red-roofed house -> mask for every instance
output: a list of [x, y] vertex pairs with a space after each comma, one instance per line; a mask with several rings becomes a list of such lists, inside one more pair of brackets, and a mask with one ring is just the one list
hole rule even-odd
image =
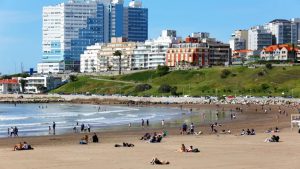
[[4, 80], [0, 80], [0, 94], [18, 93], [20, 92], [20, 85], [17, 79], [2, 79]]
[[272, 61], [290, 61], [295, 62], [293, 61], [298, 61], [300, 57], [300, 50], [297, 48], [291, 45], [287, 44], [284, 44], [280, 45], [273, 45], [266, 47], [261, 51], [260, 56], [261, 60]]

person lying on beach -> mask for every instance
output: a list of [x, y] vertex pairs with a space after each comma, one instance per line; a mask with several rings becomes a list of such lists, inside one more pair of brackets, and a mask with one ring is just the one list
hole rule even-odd
[[97, 135], [96, 134], [95, 132], [94, 135], [92, 137], [92, 142], [94, 143], [98, 143], [99, 141], [99, 139]]
[[122, 142], [124, 143], [122, 145], [118, 144], [115, 144], [115, 147], [134, 147], [134, 144]]
[[153, 135], [149, 141], [149, 143], [160, 143], [161, 142], [163, 137], [161, 136], [163, 135], [157, 134], [159, 135], [154, 134], [156, 135]]
[[191, 147], [187, 149], [184, 144], [182, 144], [180, 150], [179, 148], [178, 152], [200, 152], [198, 148], [193, 148], [193, 146], [189, 146]]
[[145, 134], [143, 137], [142, 136], [140, 140], [149, 140], [151, 138], [151, 134], [149, 133], [145, 133]]
[[198, 148], [193, 148], [193, 146], [189, 146], [191, 147], [188, 149], [187, 148], [187, 152], [192, 152], [196, 153], [200, 152]]
[[279, 142], [280, 137], [278, 136], [274, 135], [270, 138], [265, 139], [264, 143], [265, 142]]
[[13, 150], [15, 151], [18, 150], [18, 151], [23, 150], [33, 150], [32, 146], [30, 145], [26, 142], [22, 143], [20, 141], [20, 143], [15, 145]]
[[86, 135], [82, 138], [81, 139], [79, 143], [82, 144], [88, 144], [88, 137], [89, 139], [88, 135]]
[[171, 163], [168, 161], [162, 161], [155, 157], [154, 157], [150, 163], [150, 164], [155, 165], [168, 165]]

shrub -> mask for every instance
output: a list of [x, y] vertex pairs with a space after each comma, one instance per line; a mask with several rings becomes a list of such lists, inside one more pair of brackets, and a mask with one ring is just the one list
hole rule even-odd
[[222, 79], [224, 79], [228, 77], [231, 73], [231, 71], [227, 69], [223, 69], [225, 70], [222, 70], [221, 75], [220, 75]]
[[171, 92], [171, 88], [173, 88], [169, 85], [167, 84], [163, 84], [159, 87], [158, 91], [161, 93], [167, 93]]
[[272, 69], [273, 67], [271, 63], [268, 63], [264, 66], [268, 69]]
[[263, 83], [264, 84], [261, 84], [260, 88], [261, 86], [261, 90], [265, 91], [269, 89], [271, 87], [267, 84]]
[[169, 73], [169, 67], [167, 66], [163, 66], [159, 65], [157, 68], [157, 73], [159, 76], [163, 76]]
[[177, 86], [173, 87], [167, 84], [163, 84], [159, 87], [158, 91], [161, 93], [171, 93], [171, 95], [175, 95], [175, 96], [179, 95], [177, 92], [177, 87], [175, 87]]
[[260, 71], [259, 73], [258, 71], [258, 76], [264, 76], [264, 73]]
[[140, 84], [135, 87], [135, 91], [139, 92], [143, 92], [151, 89], [153, 87], [151, 85], [147, 84]]
[[73, 75], [70, 75], [69, 78], [71, 82], [74, 82], [78, 80], [77, 76]]

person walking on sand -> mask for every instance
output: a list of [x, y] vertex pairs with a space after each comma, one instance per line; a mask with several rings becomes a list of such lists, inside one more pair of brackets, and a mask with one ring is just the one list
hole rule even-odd
[[49, 134], [51, 134], [51, 126], [49, 126], [48, 129]]
[[54, 121], [52, 125], [53, 131], [53, 135], [55, 135], [56, 131], [56, 123]]

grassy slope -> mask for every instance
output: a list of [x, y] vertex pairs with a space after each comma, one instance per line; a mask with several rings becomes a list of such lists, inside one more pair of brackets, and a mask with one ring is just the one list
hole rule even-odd
[[[84, 93], [86, 92], [102, 94], [118, 94], [141, 95], [139, 96], [148, 95], [157, 95], [161, 97], [162, 93], [158, 93], [157, 90], [161, 84], [168, 84], [172, 86], [175, 86], [179, 89], [176, 91], [185, 95], [197, 96], [210, 95], [251, 95], [249, 94], [260, 96], [275, 95], [280, 96], [283, 91], [287, 95], [292, 95], [300, 97], [300, 67], [286, 67], [285, 70], [281, 67], [277, 67], [270, 70], [263, 68], [251, 69], [244, 67], [234, 67], [230, 68], [216, 67], [216, 68], [197, 70], [183, 71], [174, 71], [162, 77], [158, 76], [155, 71], [148, 71], [131, 74], [129, 75], [117, 76], [113, 78], [109, 77], [100, 77], [98, 78], [113, 79], [123, 81], [132, 82], [134, 83], [108, 82], [100, 80], [95, 80], [90, 77], [85, 76], [83, 77], [79, 77], [78, 81], [67, 84], [52, 92], [74, 93], [74, 88], [76, 93]], [[138, 93], [134, 91], [135, 85], [140, 83], [146, 83], [151, 84], [153, 88], [148, 91]], [[231, 75], [224, 79], [223, 80], [220, 76], [223, 69], [227, 69], [231, 71]], [[267, 84], [269, 88], [266, 90], [262, 90], [262, 84]], [[259, 72], [264, 72], [263, 76], [258, 75]], [[170, 95], [168, 94], [162, 94], [165, 95]]]

